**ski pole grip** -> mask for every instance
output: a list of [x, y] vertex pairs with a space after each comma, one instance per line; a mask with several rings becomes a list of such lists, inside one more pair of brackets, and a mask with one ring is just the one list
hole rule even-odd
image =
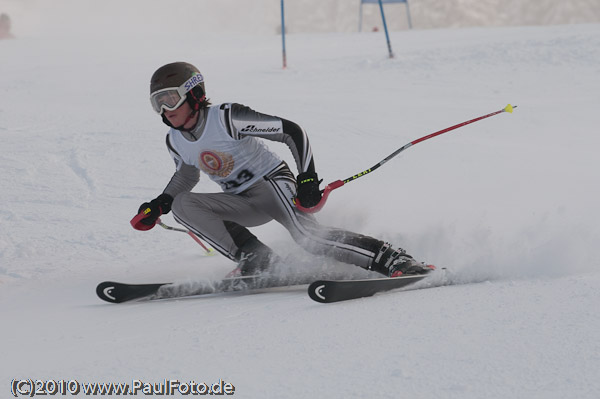
[[304, 207], [297, 201], [295, 201], [295, 206], [301, 211], [307, 213], [315, 213], [321, 210], [325, 204], [330, 193], [332, 191], [344, 185], [344, 181], [340, 180], [337, 180], [328, 184], [325, 188], [321, 199], [319, 203], [312, 207], [308, 208]]
[[132, 227], [136, 228], [136, 226], [145, 216], [144, 212], [142, 211], [131, 219], [130, 223], [132, 226]]
[[145, 218], [149, 209], [143, 210], [131, 219], [130, 223], [134, 229], [142, 231], [146, 231], [151, 229], [156, 225], [156, 221], [153, 225], [148, 225], [141, 223], [141, 220]]

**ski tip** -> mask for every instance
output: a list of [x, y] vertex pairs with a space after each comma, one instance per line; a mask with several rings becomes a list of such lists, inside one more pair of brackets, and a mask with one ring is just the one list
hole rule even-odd
[[510, 104], [508, 104], [504, 109], [505, 113], [506, 112], [512, 113], [515, 108], [517, 108], [516, 104], [515, 106], [514, 106]]
[[326, 293], [326, 285], [327, 281], [319, 280], [315, 281], [309, 285], [308, 292], [310, 298], [317, 302], [323, 303], [327, 303], [328, 299]]
[[103, 300], [107, 302], [114, 303], [118, 303], [122, 302], [114, 295], [114, 291], [116, 290], [119, 283], [112, 282], [106, 281], [99, 284], [96, 288], [96, 292], [98, 297]]
[[110, 281], [106, 281], [99, 284], [96, 288], [97, 296], [104, 301], [112, 303], [120, 303], [143, 298], [150, 296], [156, 293], [161, 286], [169, 284], [168, 283], [148, 284], [127, 284]]

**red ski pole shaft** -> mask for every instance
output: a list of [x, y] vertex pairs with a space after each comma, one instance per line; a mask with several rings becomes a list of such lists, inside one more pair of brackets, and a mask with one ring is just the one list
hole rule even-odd
[[161, 221], [160, 217], [157, 221], [157, 224], [164, 228], [164, 229], [186, 233], [204, 249], [207, 254], [212, 254], [214, 250], [211, 249], [206, 246], [195, 233], [189, 230], [185, 229], [177, 228], [167, 225]]
[[422, 137], [410, 142], [397, 150], [372, 167], [343, 180], [337, 180], [327, 185], [323, 191], [321, 201], [313, 207], [307, 208], [303, 207], [297, 200], [295, 203], [296, 207], [300, 210], [307, 213], [315, 213], [322, 209], [325, 204], [330, 193], [334, 190], [346, 184], [372, 172], [396, 156], [403, 151], [414, 145], [440, 135], [451, 131], [472, 123], [482, 120], [504, 112], [512, 113], [513, 109], [517, 107], [509, 104], [505, 108], [449, 127]]
[[[214, 250], [205, 246], [203, 242], [191, 231], [186, 229], [182, 229], [169, 226], [163, 223], [159, 217], [154, 224], [141, 230], [148, 230], [154, 227], [155, 223], [159, 225], [165, 229], [170, 230], [182, 232], [186, 233], [193, 239], [205, 250], [206, 254], [213, 255]], [[141, 229], [138, 224], [146, 215], [149, 211], [149, 209], [145, 209], [132, 218], [130, 222], [133, 227], [139, 230]]]

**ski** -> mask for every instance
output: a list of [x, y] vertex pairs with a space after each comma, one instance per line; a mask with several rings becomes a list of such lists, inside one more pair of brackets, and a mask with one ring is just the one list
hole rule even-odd
[[99, 298], [109, 303], [120, 303], [134, 301], [144, 301], [187, 297], [232, 292], [242, 292], [270, 288], [309, 284], [308, 291], [309, 297], [317, 302], [328, 303], [348, 300], [371, 296], [377, 293], [404, 287], [415, 283], [429, 276], [427, 275], [412, 275], [393, 278], [382, 278], [351, 280], [316, 280], [309, 276], [275, 276], [264, 275], [227, 278], [215, 281], [208, 280], [180, 283], [131, 284], [109, 281], [98, 284], [96, 291]]
[[308, 289], [308, 293], [311, 299], [321, 303], [330, 303], [372, 296], [377, 293], [404, 287], [424, 279], [428, 275], [410, 275], [401, 277], [389, 278], [386, 277], [382, 278], [355, 280], [319, 280], [311, 283]]
[[113, 303], [119, 303], [151, 296], [157, 292], [161, 286], [167, 285], [170, 283], [148, 284], [130, 284], [108, 281], [106, 281], [99, 284], [96, 288], [96, 293], [99, 298], [105, 301]]
[[306, 281], [307, 277], [302, 278], [298, 276], [278, 277], [266, 275], [260, 276], [247, 276], [228, 278], [215, 281], [208, 280], [182, 283], [131, 284], [109, 281], [101, 282], [96, 288], [97, 296], [104, 301], [112, 303], [120, 303], [139, 300], [152, 300], [187, 297], [239, 291], [248, 291], [257, 289], [281, 287], [303, 284], [307, 284], [315, 278]]

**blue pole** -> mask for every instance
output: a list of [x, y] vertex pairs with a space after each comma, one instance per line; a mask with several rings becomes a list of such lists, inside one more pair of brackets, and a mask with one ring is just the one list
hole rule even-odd
[[410, 13], [408, 0], [406, 2], [405, 0], [406, 7], [407, 17], [409, 29], [412, 29], [412, 24], [411, 17]]
[[389, 58], [394, 58], [394, 55], [392, 51], [391, 44], [388, 31], [384, 12], [382, 0], [379, 0], [379, 4], [383, 23], [386, 37], [389, 55]]
[[281, 25], [282, 43], [282, 47], [283, 67], [284, 70], [287, 66], [286, 57], [285, 32], [285, 28], [284, 7], [284, 0], [281, 0]]

